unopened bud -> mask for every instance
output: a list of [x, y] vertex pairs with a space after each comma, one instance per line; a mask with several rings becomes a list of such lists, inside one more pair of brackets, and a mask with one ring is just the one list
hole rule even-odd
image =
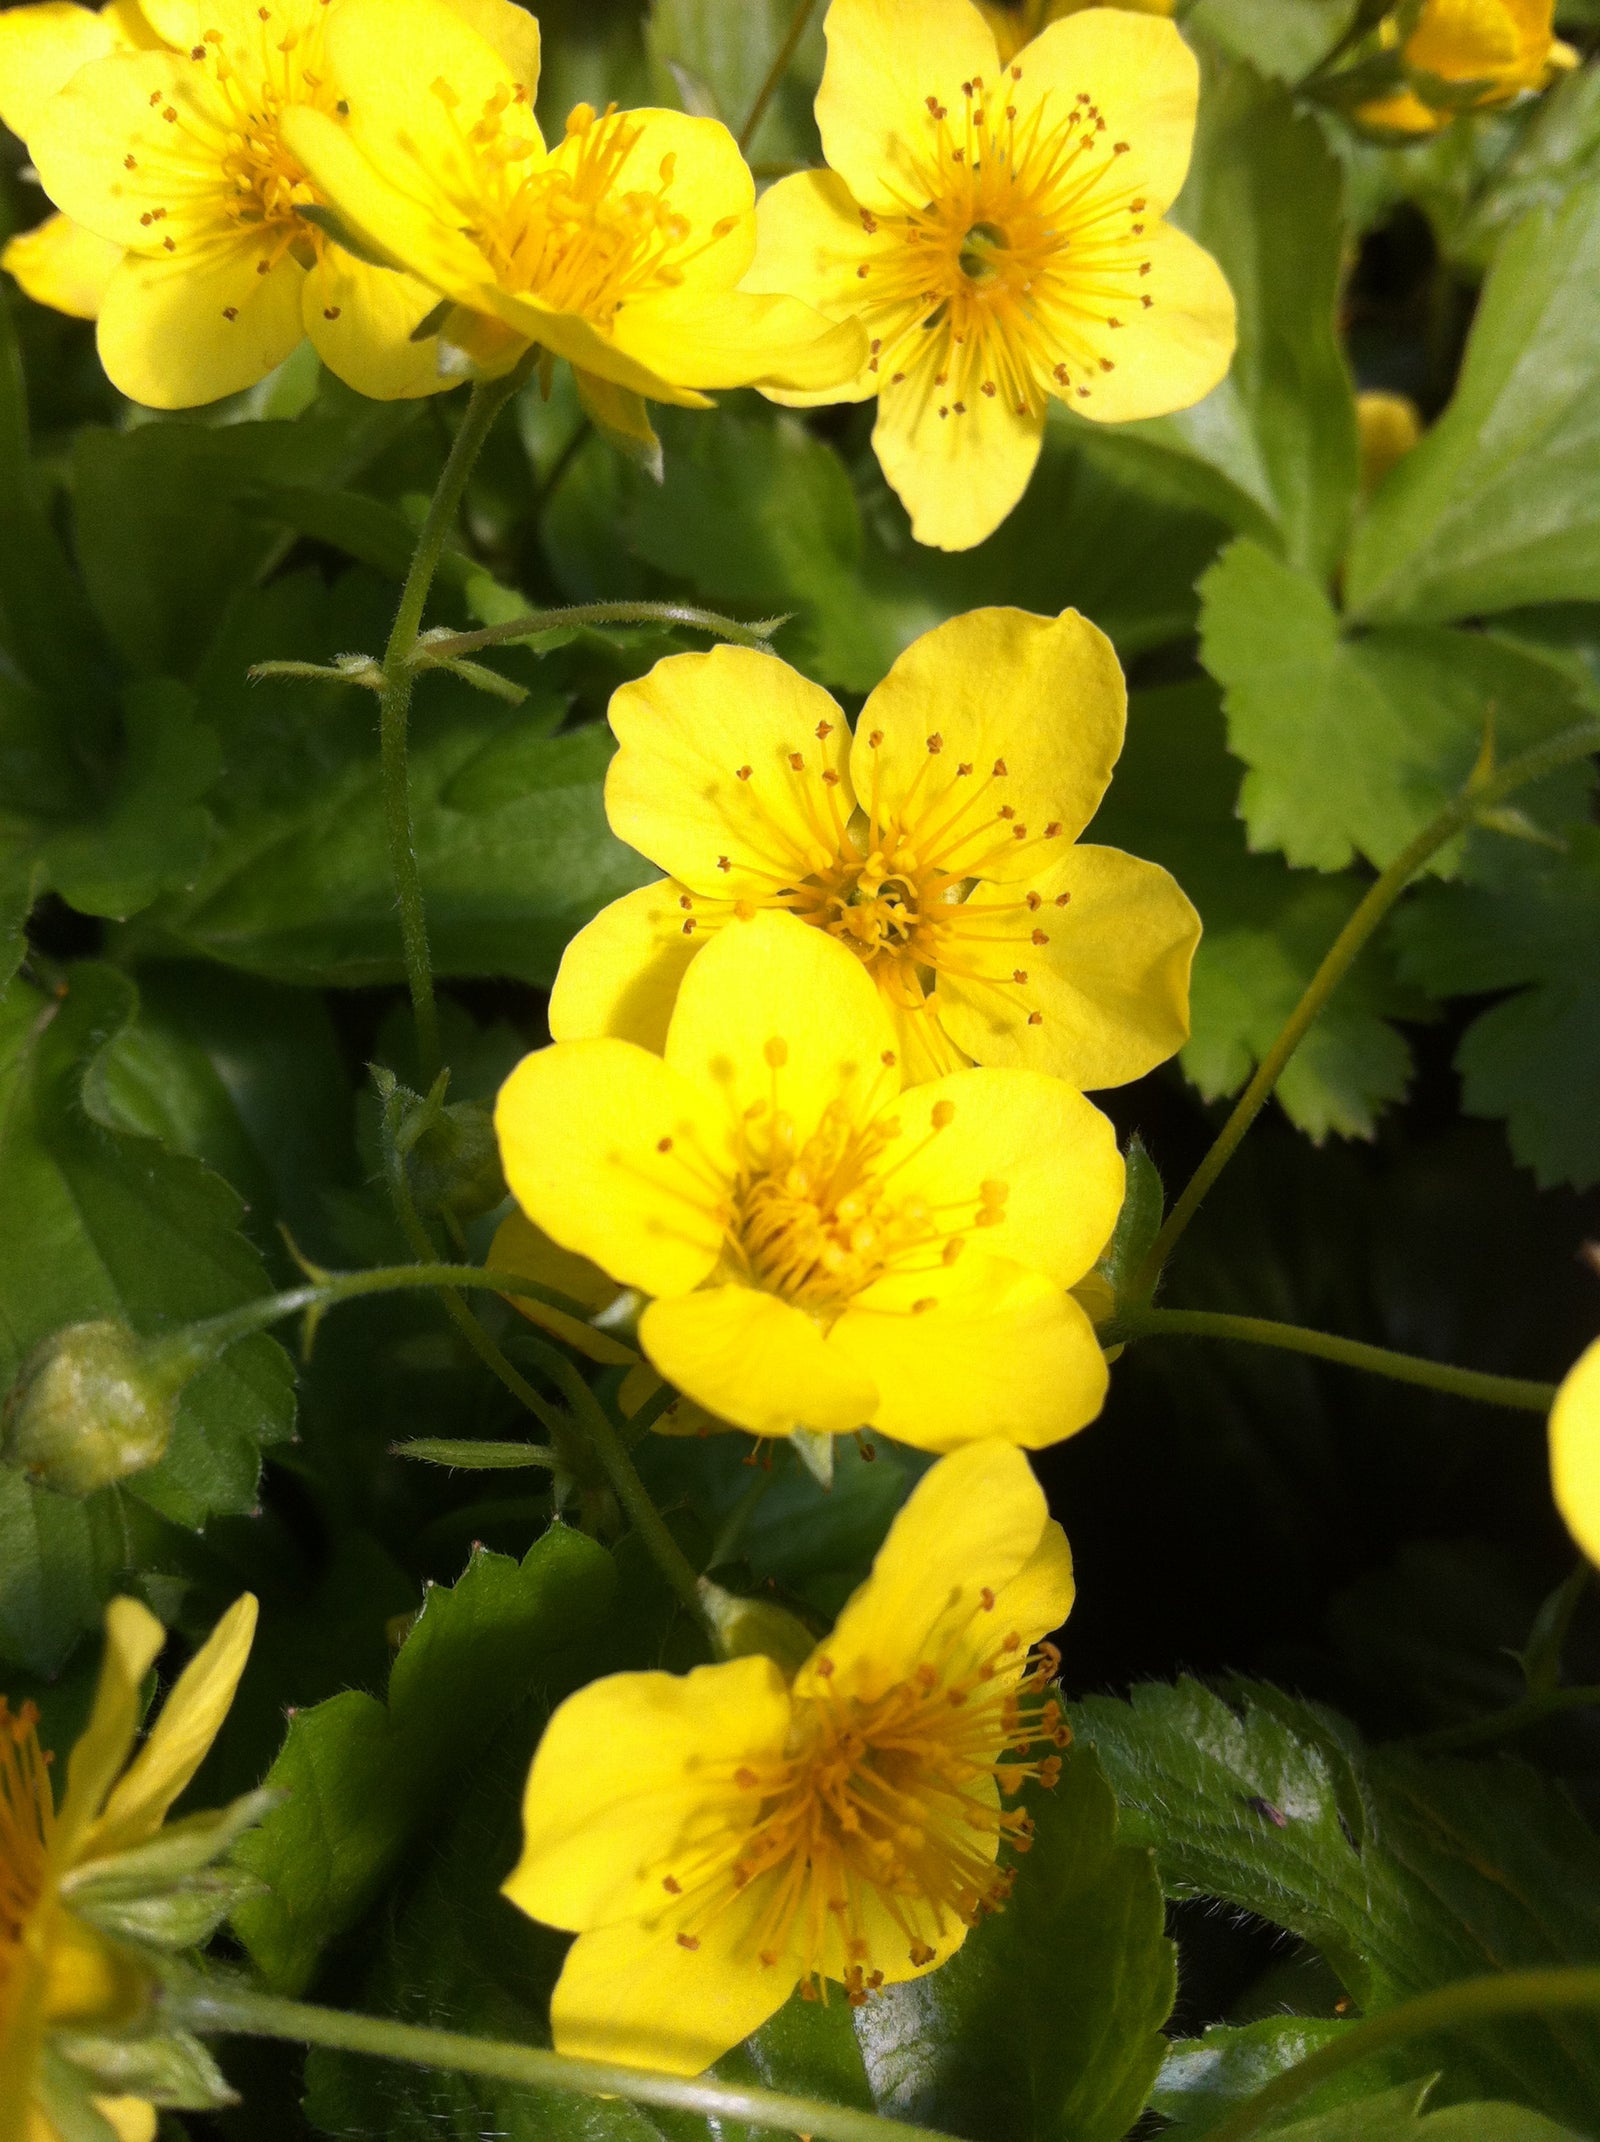
[[464, 1222], [496, 1208], [507, 1195], [491, 1111], [480, 1102], [462, 1102], [441, 1106], [409, 1147], [407, 1162], [418, 1206], [426, 1213], [447, 1213]]
[[739, 1596], [702, 1577], [698, 1589], [703, 1613], [719, 1658], [727, 1660], [753, 1655], [765, 1655], [773, 1659], [790, 1680], [815, 1648], [817, 1639], [794, 1614], [772, 1602]]
[[194, 1367], [182, 1345], [143, 1342], [123, 1324], [105, 1318], [66, 1326], [36, 1347], [0, 1406], [0, 1459], [61, 1494], [83, 1497], [156, 1464], [165, 1453], [172, 1433], [179, 1393]]

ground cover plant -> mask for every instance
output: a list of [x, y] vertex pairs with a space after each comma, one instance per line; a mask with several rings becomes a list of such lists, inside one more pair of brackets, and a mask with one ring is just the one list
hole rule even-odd
[[0, 2142], [796, 2134], [831, 2141], [1596, 2142], [1600, 2124], [1600, 868], [1600, 8], [1574, 0], [635, 0], [23, 0], [0, 25]]

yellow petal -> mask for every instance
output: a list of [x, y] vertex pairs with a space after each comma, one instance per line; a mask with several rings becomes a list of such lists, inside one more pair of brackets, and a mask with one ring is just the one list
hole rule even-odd
[[[885, 1148], [879, 1173], [893, 1172], [894, 1189], [903, 1198], [920, 1197], [975, 1254], [1011, 1260], [1043, 1273], [1061, 1287], [1070, 1287], [1094, 1264], [1113, 1230], [1124, 1197], [1124, 1169], [1112, 1123], [1091, 1103], [1063, 1081], [1029, 1069], [978, 1067], [910, 1088], [893, 1105], [900, 1132]], [[907, 1260], [914, 1268], [927, 1262], [927, 1252], [911, 1252]], [[991, 1216], [983, 1225], [975, 1217], [986, 1202]]]
[[1129, 143], [1118, 167], [1119, 189], [1144, 196], [1155, 214], [1168, 208], [1181, 189], [1190, 161], [1199, 90], [1198, 62], [1170, 20], [1099, 5], [1050, 24], [1017, 56], [1022, 78], [1007, 91], [1023, 124], [1026, 113], [1042, 101], [1050, 118], [1064, 117], [1081, 93], [1089, 95], [1105, 125], [1104, 140]]
[[[458, 302], [481, 311], [492, 310], [493, 276], [481, 250], [463, 234], [456, 219], [471, 212], [457, 207], [433, 183], [429, 170], [397, 149], [381, 169], [362, 152], [351, 132], [325, 113], [304, 105], [283, 112], [279, 131], [287, 148], [307, 170], [318, 191], [369, 249]], [[443, 107], [421, 95], [412, 99], [430, 122], [443, 116]], [[373, 140], [372, 157], [382, 155], [383, 139], [371, 125], [363, 131], [362, 143]], [[422, 5], [424, 0], [396, 0], [400, 6]], [[445, 0], [432, 0], [442, 10]]]
[[931, 383], [925, 366], [897, 384], [893, 376], [882, 384], [873, 444], [884, 475], [910, 514], [913, 536], [920, 543], [950, 551], [967, 550], [986, 538], [1007, 516], [1026, 490], [1041, 449], [1044, 425], [1043, 400], [1028, 408], [1017, 406], [1002, 388], [989, 395], [980, 389], [965, 397]]
[[[757, 254], [742, 286], [746, 291], [788, 293], [832, 320], [855, 319], [861, 304], [859, 268], [883, 248], [885, 239], [865, 232], [858, 207], [843, 180], [830, 170], [811, 170], [784, 177], [766, 191], [757, 205]], [[869, 350], [863, 347], [861, 367], [854, 377], [807, 393], [783, 394], [784, 401], [859, 401], [877, 393], [880, 381]]]
[[696, 388], [680, 385], [622, 347], [611, 333], [577, 313], [555, 309], [535, 294], [513, 293], [495, 287], [479, 301], [499, 319], [519, 334], [567, 359], [575, 369], [651, 400], [662, 401], [678, 406], [707, 408], [713, 405]]
[[[519, 1212], [509, 1215], [498, 1228], [486, 1260], [488, 1269], [527, 1278], [582, 1305], [591, 1315], [612, 1307], [625, 1290], [588, 1260], [560, 1248]], [[506, 1296], [509, 1303], [523, 1315], [595, 1362], [611, 1365], [638, 1362], [637, 1350], [610, 1336], [579, 1317], [528, 1296]]]
[[123, 257], [122, 250], [64, 215], [57, 214], [10, 240], [0, 255], [0, 262], [32, 300], [77, 318], [94, 319], [98, 315], [109, 279]]
[[[1507, 0], [1425, 0], [1415, 25], [1403, 48], [1406, 65], [1449, 82], [1468, 82], [1490, 77], [1517, 64], [1521, 48], [1518, 25]], [[1547, 38], [1550, 9], [1545, 7]]]
[[1187, 408], [1204, 397], [1228, 373], [1237, 339], [1235, 302], [1230, 286], [1214, 258], [1179, 229], [1154, 220], [1136, 242], [1140, 270], [1138, 290], [1152, 299], [1148, 310], [1134, 298], [1119, 308], [1117, 330], [1085, 321], [1080, 332], [1099, 360], [1094, 370], [1074, 369], [1070, 387], [1050, 381], [1050, 389], [1080, 414], [1097, 422], [1124, 422]]
[[115, 2097], [96, 2097], [93, 2101], [96, 2110], [110, 2126], [120, 2142], [154, 2142], [159, 2122], [156, 2108], [149, 2102], [129, 2096]]
[[[612, 1036], [661, 1053], [683, 975], [722, 917], [720, 909], [708, 915], [709, 903], [682, 904], [689, 897], [680, 881], [668, 878], [626, 895], [606, 907], [567, 944], [548, 1005], [549, 1030], [556, 1041]], [[692, 919], [696, 927], [686, 934], [684, 924]]]
[[1409, 88], [1381, 98], [1370, 99], [1356, 108], [1354, 115], [1363, 125], [1379, 132], [1411, 137], [1428, 135], [1440, 131], [1451, 123], [1453, 113], [1435, 109], [1423, 103]]
[[[468, 137], [486, 105], [497, 98], [509, 103], [507, 120], [524, 139], [540, 140], [524, 85], [497, 45], [503, 40], [486, 38], [474, 23], [481, 9], [454, 7], [449, 0], [342, 0], [328, 13], [327, 57], [350, 108], [350, 136], [393, 182], [429, 206], [447, 200], [465, 209], [478, 198], [480, 164]], [[538, 168], [536, 156], [517, 168]]]
[[350, 387], [374, 400], [412, 399], [445, 390], [457, 382], [440, 374], [438, 337], [413, 342], [412, 333], [438, 305], [438, 294], [429, 286], [405, 274], [363, 263], [338, 245], [325, 245], [320, 261], [305, 278], [302, 301], [304, 326], [323, 362]]
[[999, 1437], [1033, 1450], [1058, 1442], [1098, 1417], [1109, 1384], [1106, 1364], [1088, 1316], [1076, 1299], [1037, 1271], [984, 1257], [962, 1287], [946, 1291], [922, 1314], [912, 1313], [909, 1300], [920, 1283], [898, 1280], [877, 1285], [852, 1304], [830, 1334], [830, 1347], [875, 1381], [880, 1395], [871, 1425], [897, 1440], [926, 1450], [952, 1451], [976, 1438]]
[[102, 17], [111, 27], [114, 47], [132, 49], [158, 49], [170, 40], [163, 38], [151, 20], [151, 8], [141, 4], [141, 0], [110, 0], [101, 10]]
[[176, 409], [204, 405], [254, 385], [285, 360], [303, 340], [302, 295], [305, 273], [291, 258], [280, 259], [266, 275], [257, 272], [267, 241], [247, 237], [223, 241], [200, 255], [126, 255], [107, 283], [99, 315], [98, 346], [102, 364], [112, 383], [132, 400], [153, 408]]
[[871, 1701], [910, 1675], [985, 1610], [983, 1590], [997, 1595], [1030, 1563], [1049, 1519], [1045, 1500], [1026, 1458], [1007, 1441], [970, 1442], [930, 1468], [920, 1479], [889, 1529], [870, 1574], [845, 1605], [832, 1632], [798, 1673], [793, 1690], [797, 1700], [831, 1691]]
[[1089, 822], [1105, 791], [1125, 733], [1126, 692], [1116, 654], [1103, 633], [1072, 610], [1053, 620], [1013, 609], [988, 608], [961, 615], [923, 635], [902, 653], [863, 707], [850, 764], [854, 787], [864, 803], [875, 795], [879, 820], [896, 815], [910, 830], [923, 868], [935, 860], [956, 874], [1014, 881], [1030, 879]]
[[692, 286], [623, 307], [612, 330], [615, 346], [674, 383], [702, 390], [754, 385], [827, 393], [857, 377], [868, 356], [866, 331], [854, 320], [833, 323], [793, 295], [762, 295], [722, 288]]
[[524, 94], [530, 108], [537, 94], [541, 66], [540, 29], [537, 19], [514, 0], [445, 0], [445, 4], [493, 48]]
[[682, 983], [667, 1037], [666, 1063], [702, 1091], [721, 1092], [730, 1132], [749, 1110], [775, 1109], [788, 1119], [800, 1144], [814, 1132], [825, 1110], [842, 1101], [858, 1122], [874, 1116], [899, 1088], [894, 1063], [895, 1033], [879, 992], [862, 963], [832, 937], [785, 914], [763, 911], [747, 921], [736, 918], [717, 934], [691, 965]]
[[755, 2031], [787, 2001], [800, 1973], [787, 1957], [765, 1970], [757, 1959], [758, 1931], [768, 1900], [768, 1884], [758, 1880], [739, 1893], [694, 1936], [694, 1950], [680, 1945], [670, 1925], [649, 1932], [630, 1924], [581, 1934], [570, 1951], [550, 2001], [554, 2048], [564, 2054], [690, 2075], [699, 2073]]
[[809, 1315], [772, 1295], [741, 1285], [723, 1285], [650, 1304], [639, 1322], [640, 1341], [653, 1364], [670, 1383], [715, 1415], [759, 1437], [785, 1436], [800, 1427], [826, 1434], [848, 1433], [870, 1422], [877, 1396], [871, 1376], [827, 1341]]
[[715, 1096], [704, 1094], [655, 1056], [626, 1042], [601, 1039], [558, 1044], [526, 1057], [509, 1076], [496, 1102], [495, 1121], [508, 1185], [528, 1218], [563, 1247], [590, 1260], [615, 1279], [654, 1295], [686, 1292], [711, 1273], [727, 1224], [720, 1211], [731, 1178], [724, 1114]]
[[969, 0], [921, 0], [911, 9], [901, 0], [833, 0], [826, 14], [827, 62], [815, 107], [827, 163], [844, 178], [859, 205], [884, 212], [900, 209], [908, 192], [920, 203], [923, 194], [915, 191], [935, 129], [928, 99], [941, 99], [954, 114], [963, 111], [962, 83], [978, 76], [997, 83], [1000, 65], [992, 32]]
[[259, 1612], [256, 1597], [246, 1592], [220, 1619], [209, 1638], [180, 1675], [139, 1753], [111, 1793], [83, 1846], [84, 1857], [97, 1857], [131, 1848], [155, 1833], [208, 1754], [231, 1705], [250, 1652]]
[[734, 1769], [749, 1759], [781, 1753], [791, 1718], [787, 1689], [777, 1665], [761, 1655], [675, 1674], [619, 1673], [588, 1684], [557, 1706], [536, 1751], [523, 1798], [523, 1852], [503, 1892], [527, 1914], [563, 1929], [584, 1930], [667, 1910], [671, 1896], [662, 1883], [676, 1868], [679, 1880], [723, 1815]]
[[44, 107], [84, 65], [109, 53], [116, 43], [111, 23], [92, 9], [58, 0], [42, 0], [42, 4], [9, 6], [0, 15], [0, 122], [26, 144]]
[[[755, 182], [729, 130], [719, 121], [663, 108], [639, 107], [622, 114], [620, 139], [625, 145], [607, 192], [610, 199], [661, 193], [671, 214], [686, 221], [696, 248], [684, 266], [684, 290], [731, 290], [748, 269], [755, 251]], [[550, 154], [553, 168], [577, 171], [587, 136], [582, 129], [569, 132]], [[632, 300], [622, 308], [622, 318], [632, 310]]]
[[[120, 51], [85, 65], [35, 113], [27, 142], [45, 192], [57, 207], [110, 242], [133, 248], [158, 246], [153, 211], [171, 206], [177, 180], [180, 200], [192, 185], [194, 171], [181, 127], [163, 122], [161, 114], [183, 96], [179, 60], [164, 49], [140, 52]], [[166, 235], [187, 225], [170, 222]]]
[[[1018, 941], [997, 948], [1027, 960], [1025, 990], [1004, 979], [988, 983], [953, 974], [939, 978], [938, 1008], [945, 1027], [968, 1054], [984, 1064], [1033, 1067], [1085, 1091], [1116, 1086], [1140, 1077], [1181, 1049], [1189, 1034], [1188, 977], [1201, 930], [1200, 918], [1178, 884], [1164, 869], [1114, 849], [1076, 844], [1025, 889], [1040, 900], [1036, 911], [1022, 910]], [[962, 909], [975, 923], [1016, 908], [1019, 888], [979, 884]]]
[[[616, 834], [699, 895], [759, 899], [833, 859], [854, 801], [846, 775], [850, 744], [846, 718], [834, 698], [775, 657], [723, 645], [709, 652], [669, 656], [612, 696], [608, 717], [620, 747], [606, 774], [606, 814]], [[832, 794], [840, 817], [836, 826], [823, 774], [838, 776]]]
[[1550, 1416], [1549, 1439], [1553, 1494], [1558, 1508], [1574, 1538], [1592, 1562], [1600, 1563], [1600, 1340], [1589, 1347], [1563, 1381]]
[[105, 1641], [92, 1713], [69, 1758], [66, 1787], [54, 1848], [64, 1866], [71, 1864], [86, 1833], [96, 1820], [132, 1748], [137, 1733], [144, 1680], [166, 1642], [163, 1626], [142, 1604], [132, 1598], [118, 1597], [106, 1607]]

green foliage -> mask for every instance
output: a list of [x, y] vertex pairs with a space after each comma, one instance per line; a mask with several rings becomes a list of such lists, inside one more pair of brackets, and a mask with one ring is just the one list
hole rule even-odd
[[1574, 2131], [1516, 2104], [1482, 2103], [1456, 2105], [1418, 2116], [1414, 2086], [1305, 2119], [1272, 2126], [1271, 2133], [1289, 2142], [1406, 2142], [1414, 2136], [1416, 2142], [1580, 2142]]
[[878, 2108], [892, 2116], [949, 2130], [978, 2142], [1118, 2142], [1141, 2109], [1165, 2047], [1161, 2032], [1176, 1992], [1173, 1951], [1164, 1936], [1160, 1888], [1149, 1852], [1119, 1838], [1117, 1808], [1092, 1753], [1078, 1752], [1066, 1763], [1058, 1790], [1032, 1803], [1038, 1832], [1007, 1910], [979, 1926], [947, 1968], [920, 1980], [888, 1989], [858, 2012], [857, 2031]]
[[1600, 297], [1600, 178], [1573, 185], [1557, 209], [1534, 209], [1504, 242], [1487, 282], [1453, 400], [1442, 419], [1381, 487], [1351, 547], [1346, 586], [1350, 613], [1361, 621], [1426, 623], [1503, 610], [1523, 603], [1600, 598], [1600, 514], [1591, 480], [1596, 420], [1591, 367]]
[[536, 1542], [521, 1563], [477, 1549], [456, 1586], [431, 1588], [394, 1661], [386, 1704], [354, 1690], [298, 1714], [266, 1782], [285, 1801], [238, 1849], [238, 1862], [265, 1882], [268, 1894], [244, 1903], [233, 1917], [238, 1934], [269, 1984], [295, 1992], [309, 1984], [323, 1949], [367, 1913], [510, 1713], [537, 1692], [561, 1691], [576, 1652], [610, 1603], [613, 1579], [609, 1557], [584, 1535], [557, 1525]]
[[[264, 1291], [261, 1260], [237, 1231], [242, 1209], [235, 1190], [206, 1167], [121, 1128], [104, 1086], [105, 1054], [134, 1017], [138, 997], [131, 982], [107, 967], [79, 964], [58, 999], [15, 982], [0, 1004], [0, 1209], [29, 1223], [0, 1228], [0, 1384], [9, 1384], [32, 1346], [66, 1324], [106, 1315], [147, 1336], [230, 1307]], [[289, 1362], [273, 1340], [258, 1337], [234, 1349], [186, 1388], [170, 1445], [162, 1462], [81, 1504], [55, 1496], [0, 1468], [0, 1654], [34, 1672], [53, 1672], [81, 1631], [94, 1625], [114, 1579], [129, 1558], [130, 1504], [192, 1528], [219, 1514], [248, 1511], [256, 1498], [261, 1450], [288, 1437], [294, 1418]]]
[[[1250, 2096], [1290, 2068], [1357, 2027], [1353, 2022], [1291, 2014], [1268, 2016], [1244, 2025], [1215, 2025], [1196, 2038], [1178, 2038], [1170, 2044], [1148, 2102], [1186, 2139], [1203, 2135]], [[1360, 2106], [1368, 2118], [1377, 2111], [1373, 2101], [1401, 2056], [1354, 2065], [1308, 2091], [1296, 2108], [1296, 2118], [1349, 2106]], [[1414, 2082], [1399, 2094], [1413, 2105], [1420, 2092]]]
[[1600, 961], [1600, 830], [1581, 826], [1557, 850], [1502, 846], [1471, 883], [1431, 888], [1402, 918], [1400, 940], [1404, 971], [1436, 995], [1513, 991], [1472, 1022], [1457, 1052], [1465, 1105], [1472, 1113], [1505, 1117], [1514, 1153], [1545, 1185], [1568, 1181], [1584, 1188], [1600, 1181]]
[[[1080, 1717], [1124, 1808], [1130, 1836], [1154, 1845], [1168, 1895], [1222, 1897], [1313, 1943], [1366, 2013], [1474, 1973], [1542, 1964], [1600, 1962], [1600, 1843], [1561, 1790], [1527, 1767], [1507, 1760], [1426, 1762], [1399, 1750], [1369, 1750], [1347, 1720], [1260, 1685], [1242, 1686], [1233, 1702], [1188, 1679], [1173, 1687], [1143, 1687], [1126, 1704], [1090, 1697]], [[1453, 2093], [1508, 2091], [1556, 2119], [1586, 2120], [1600, 2085], [1600, 2022], [1571, 2018], [1477, 2024], [1470, 2036], [1416, 2042], [1414, 2073], [1444, 2072]]]

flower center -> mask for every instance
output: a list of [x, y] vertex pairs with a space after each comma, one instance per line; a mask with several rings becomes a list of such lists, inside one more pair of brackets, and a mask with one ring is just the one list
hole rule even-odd
[[[623, 304], [679, 286], [698, 249], [690, 249], [691, 225], [672, 202], [677, 155], [668, 152], [647, 176], [629, 168], [645, 129], [610, 108], [601, 116], [585, 103], [573, 108], [561, 146], [544, 161], [536, 135], [515, 125], [517, 99], [504, 86], [493, 94], [474, 126], [461, 128], [462, 145], [476, 168], [478, 223], [472, 232], [505, 289], [608, 327]], [[459, 99], [443, 80], [433, 83], [433, 94], [454, 113]], [[714, 243], [735, 227], [736, 217], [714, 224], [709, 242]], [[523, 169], [529, 159], [539, 159], [538, 169]]]
[[[1027, 1812], [997, 1805], [1031, 1780], [1053, 1787], [1061, 1771], [1059, 1753], [1072, 1738], [1053, 1688], [1060, 1655], [1046, 1644], [1031, 1658], [1014, 1630], [980, 1652], [975, 1666], [948, 1653], [870, 1700], [831, 1692], [832, 1662], [818, 1661], [824, 1694], [796, 1704], [788, 1747], [774, 1760], [739, 1765], [731, 1776], [726, 1818], [731, 1834], [709, 1844], [702, 1862], [667, 1875], [665, 1891], [689, 1899], [679, 1944], [697, 1948], [700, 1928], [754, 1882], [764, 1884], [752, 1946], [764, 1968], [798, 1955], [805, 1995], [815, 1999], [823, 1975], [842, 1978], [850, 2004], [859, 2005], [883, 1980], [885, 1967], [928, 1964], [950, 1932], [1004, 1906], [1014, 1873], [997, 1862], [1001, 1845], [1026, 1852], [1033, 1834]], [[884, 1954], [884, 1920], [894, 1927], [893, 1949]]]
[[37, 1733], [38, 1711], [29, 1703], [14, 1713], [0, 1697], [0, 2048], [14, 2011], [21, 1949], [30, 1923], [44, 1896], [54, 1809], [48, 1773], [50, 1757], [40, 1749]]
[[1140, 258], [1147, 202], [1117, 176], [1130, 142], [1105, 142], [1106, 123], [1090, 93], [1041, 97], [1023, 114], [1014, 100], [1025, 69], [1013, 64], [993, 89], [980, 76], [962, 84], [962, 111], [957, 118], [936, 94], [927, 95], [928, 130], [896, 213], [860, 212], [863, 228], [892, 242], [857, 268], [872, 345], [869, 368], [891, 387], [914, 382], [945, 420], [967, 415], [980, 394], [1029, 417], [1043, 413], [1047, 381], [1088, 399], [1097, 374], [1116, 369], [1102, 343], [1134, 308], [1150, 309], [1152, 261]]

